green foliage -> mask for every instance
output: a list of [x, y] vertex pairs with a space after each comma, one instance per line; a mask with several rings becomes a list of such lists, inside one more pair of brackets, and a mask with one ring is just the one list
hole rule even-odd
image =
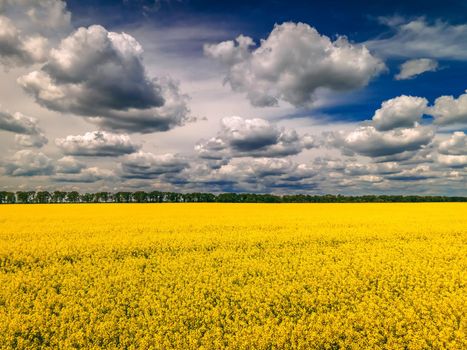
[[467, 197], [429, 196], [421, 196], [411, 195], [407, 196], [397, 195], [369, 195], [355, 196], [333, 195], [329, 194], [323, 195], [311, 195], [305, 194], [283, 195], [247, 193], [224, 193], [218, 194], [194, 192], [195, 193], [184, 193], [153, 191], [149, 192], [140, 191], [132, 192], [118, 192], [114, 193], [106, 192], [89, 193], [81, 194], [75, 191], [70, 192], [58, 191], [51, 193], [47, 191], [19, 191], [15, 192], [0, 191], [0, 204], [27, 203], [165, 203], [194, 202], [207, 203], [211, 202], [228, 203], [377, 203], [400, 202], [467, 202]]

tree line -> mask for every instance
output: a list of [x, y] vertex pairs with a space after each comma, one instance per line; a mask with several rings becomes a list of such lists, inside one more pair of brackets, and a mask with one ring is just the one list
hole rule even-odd
[[65, 191], [20, 191], [14, 192], [0, 191], [0, 203], [5, 204], [24, 203], [22, 204], [43, 203], [169, 203], [200, 202], [207, 203], [211, 202], [228, 203], [360, 203], [383, 202], [467, 202], [467, 197], [458, 196], [454, 197], [444, 196], [393, 195], [372, 195], [350, 196], [326, 194], [327, 195], [311, 195], [303, 194], [283, 195], [244, 193], [225, 193], [217, 194], [196, 192], [192, 193], [163, 192], [159, 191], [146, 192], [142, 191], [130, 192], [118, 192], [114, 193], [108, 192], [84, 193], [82, 194], [76, 191], [67, 192]]

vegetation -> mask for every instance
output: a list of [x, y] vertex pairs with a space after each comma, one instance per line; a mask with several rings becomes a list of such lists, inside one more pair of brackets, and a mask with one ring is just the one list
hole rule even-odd
[[286, 204], [278, 206], [259, 204], [215, 204], [115, 205], [20, 205], [0, 206], [0, 349], [224, 349], [467, 349], [466, 326], [467, 204], [461, 203], [373, 204]]
[[119, 192], [113, 193], [107, 192], [87, 193], [81, 194], [75, 191], [70, 192], [60, 191], [49, 192], [47, 191], [20, 191], [14, 192], [0, 191], [0, 204], [7, 204], [20, 203], [25, 204], [40, 203], [154, 203], [202, 202], [203, 203], [215, 202], [224, 203], [356, 203], [399, 202], [467, 202], [467, 197], [458, 196], [454, 197], [445, 196], [387, 195], [373, 195], [353, 196], [333, 195], [329, 194], [325, 195], [308, 195], [304, 194], [288, 195], [259, 194], [251, 193], [222, 193], [217, 195], [210, 193], [184, 193], [153, 191], [149, 192], [140, 191], [134, 192]]

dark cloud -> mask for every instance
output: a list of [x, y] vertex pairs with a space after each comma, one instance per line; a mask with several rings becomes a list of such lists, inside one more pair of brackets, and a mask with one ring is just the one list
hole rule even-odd
[[217, 136], [206, 141], [198, 143], [195, 148], [200, 158], [217, 160], [233, 157], [283, 157], [297, 154], [316, 145], [312, 137], [308, 135], [299, 136], [295, 130], [280, 129], [275, 125], [266, 120], [257, 118], [253, 119], [245, 119], [237, 116], [223, 118], [221, 122], [221, 129]]
[[26, 177], [33, 176], [45, 175], [49, 175], [53, 174], [54, 168], [52, 160], [47, 156], [41, 152], [37, 152], [29, 150], [22, 150], [15, 153], [9, 160], [5, 161], [2, 165], [4, 170], [4, 174], [11, 176], [22, 176]]
[[405, 169], [399, 173], [390, 175], [389, 174], [386, 178], [390, 180], [401, 181], [417, 181], [431, 179], [439, 177], [439, 175], [432, 171], [430, 167], [426, 165], [419, 165], [419, 166], [412, 168]]
[[48, 43], [47, 39], [41, 36], [28, 36], [24, 37], [9, 18], [4, 16], [0, 15], [0, 63], [6, 67], [28, 65], [38, 62], [44, 61], [46, 56]]
[[71, 156], [65, 156], [57, 161], [56, 164], [56, 171], [57, 173], [68, 174], [77, 174], [81, 172], [86, 166], [85, 164], [79, 161], [75, 158]]
[[77, 183], [94, 183], [103, 180], [107, 180], [115, 178], [114, 173], [110, 170], [105, 169], [101, 169], [97, 167], [92, 167], [83, 169], [76, 173], [64, 173], [58, 174], [53, 177], [53, 180], [58, 182]]
[[3, 0], [0, 4], [0, 64], [6, 67], [25, 66], [40, 62], [44, 62], [47, 58], [49, 51], [49, 41], [59, 33], [59, 36], [70, 27], [70, 13], [66, 10], [66, 6], [65, 2], [58, 0]]
[[52, 50], [49, 60], [41, 69], [20, 77], [18, 81], [25, 90], [33, 95], [38, 103], [52, 110], [71, 113], [86, 117], [92, 122], [109, 129], [145, 133], [168, 130], [188, 120], [187, 96], [180, 93], [177, 84], [169, 78], [155, 79], [148, 78], [142, 59], [143, 49], [133, 37], [125, 33], [109, 32], [101, 26], [95, 25], [88, 28], [80, 28], [62, 41], [57, 49]]
[[140, 151], [129, 155], [124, 158], [120, 165], [121, 169], [121, 175], [123, 178], [134, 179], [146, 179], [157, 178], [163, 175], [180, 173], [183, 170], [189, 167], [188, 161], [179, 155], [171, 154], [167, 154], [157, 155]]
[[39, 128], [37, 119], [26, 116], [18, 112], [13, 114], [5, 110], [0, 109], [0, 130], [2, 130], [16, 133], [15, 138], [17, 145], [24, 147], [34, 147], [39, 148], [48, 143], [48, 140], [45, 136], [40, 128]]
[[37, 124], [37, 119], [29, 117], [17, 112], [13, 114], [5, 110], [0, 109], [0, 130], [3, 130], [21, 134], [34, 135], [39, 134], [40, 130]]

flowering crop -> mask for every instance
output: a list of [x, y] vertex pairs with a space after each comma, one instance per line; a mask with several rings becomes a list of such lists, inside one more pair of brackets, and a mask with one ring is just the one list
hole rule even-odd
[[45, 348], [212, 349], [466, 349], [467, 217], [467, 205], [462, 203], [424, 204], [122, 204], [0, 205], [0, 349]]

